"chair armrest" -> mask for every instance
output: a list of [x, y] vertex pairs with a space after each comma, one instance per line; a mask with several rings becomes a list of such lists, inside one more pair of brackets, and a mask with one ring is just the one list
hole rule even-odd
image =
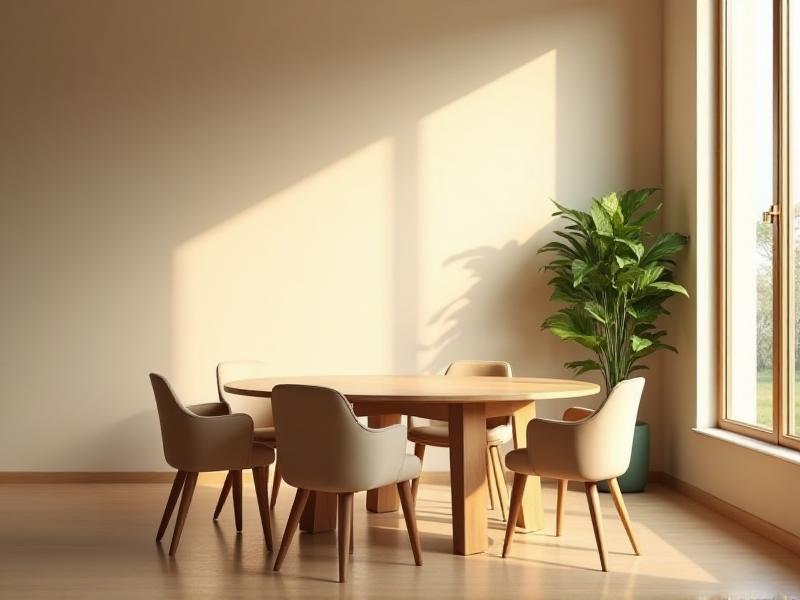
[[213, 402], [211, 403], [206, 403], [187, 406], [185, 408], [195, 415], [207, 417], [222, 416], [230, 414], [229, 406], [225, 403], [221, 402]]
[[582, 407], [569, 407], [563, 414], [563, 420], [571, 422], [580, 421], [594, 414], [595, 410]]
[[185, 469], [192, 471], [208, 471], [242, 469], [248, 466], [253, 447], [254, 426], [251, 417], [245, 414], [236, 414], [217, 416], [200, 416], [193, 414], [185, 421], [184, 444], [188, 451], [186, 458], [191, 468]]

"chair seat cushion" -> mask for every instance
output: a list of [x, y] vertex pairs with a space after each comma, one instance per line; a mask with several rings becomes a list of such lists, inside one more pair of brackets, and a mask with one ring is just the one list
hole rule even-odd
[[[449, 428], [447, 424], [431, 424], [429, 425], [421, 426], [410, 428], [408, 432], [408, 439], [412, 442], [432, 446], [445, 447], [449, 446]], [[506, 443], [512, 439], [512, 428], [510, 424], [496, 426], [487, 429], [487, 443], [490, 445], [497, 445]]]
[[275, 445], [276, 439], [275, 427], [260, 427], [254, 429], [254, 440], [257, 442], [265, 443], [274, 449]]
[[262, 466], [267, 466], [271, 464], [275, 461], [275, 451], [267, 444], [254, 441], [249, 463], [246, 468], [250, 468]]
[[529, 461], [528, 452], [526, 448], [520, 448], [508, 452], [505, 457], [505, 462], [507, 469], [516, 473], [531, 474], [536, 474]]

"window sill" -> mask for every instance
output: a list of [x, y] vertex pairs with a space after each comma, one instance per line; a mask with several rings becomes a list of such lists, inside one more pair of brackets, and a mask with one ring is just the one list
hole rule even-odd
[[800, 465], [800, 451], [795, 450], [784, 446], [779, 446], [751, 438], [747, 436], [718, 428], [694, 428], [693, 431], [702, 435], [727, 442], [753, 451], [797, 465]]

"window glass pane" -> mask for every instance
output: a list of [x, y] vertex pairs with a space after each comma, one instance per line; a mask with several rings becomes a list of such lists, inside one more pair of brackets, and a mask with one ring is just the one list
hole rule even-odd
[[793, 362], [790, 371], [793, 377], [789, 396], [788, 415], [788, 434], [794, 436], [800, 436], [800, 349], [798, 345], [800, 341], [800, 274], [800, 201], [800, 16], [797, 12], [797, 2], [790, 2], [788, 10], [789, 42], [788, 81], [789, 109], [789, 166], [788, 170], [789, 182], [789, 198], [792, 209], [791, 224], [792, 260], [790, 271], [792, 277], [793, 299], [794, 305], [790, 307], [790, 313], [793, 317], [792, 330]]
[[773, 225], [762, 222], [762, 212], [767, 211], [773, 201], [773, 104], [772, 3], [761, 0], [737, 0], [726, 4], [726, 112], [727, 256], [727, 403], [726, 418], [771, 430], [773, 417]]

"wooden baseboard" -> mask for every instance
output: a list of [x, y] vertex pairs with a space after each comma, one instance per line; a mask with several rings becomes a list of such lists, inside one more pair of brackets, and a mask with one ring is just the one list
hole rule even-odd
[[705, 491], [679, 479], [667, 473], [660, 473], [660, 482], [668, 486], [708, 508], [732, 520], [746, 528], [795, 553], [800, 555], [800, 537], [760, 518]]

